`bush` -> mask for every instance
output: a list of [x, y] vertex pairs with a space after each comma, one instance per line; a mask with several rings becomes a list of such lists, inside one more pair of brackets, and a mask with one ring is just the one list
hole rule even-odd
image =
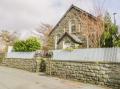
[[40, 66], [40, 72], [45, 72], [46, 70], [46, 63], [44, 59], [41, 59]]
[[17, 52], [30, 52], [38, 50], [41, 48], [41, 44], [39, 40], [35, 37], [30, 37], [30, 38], [24, 41], [22, 40], [23, 41], [20, 40], [16, 41], [13, 46], [14, 50]]
[[25, 41], [16, 41], [13, 46], [14, 50], [18, 52], [18, 51], [22, 52], [21, 51], [23, 52], [28, 50], [27, 49]]
[[116, 47], [120, 47], [120, 40], [116, 41], [115, 40], [115, 45]]

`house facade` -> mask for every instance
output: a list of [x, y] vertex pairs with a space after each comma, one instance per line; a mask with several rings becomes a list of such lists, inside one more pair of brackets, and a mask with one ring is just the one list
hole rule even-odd
[[49, 46], [52, 47], [49, 49], [64, 49], [69, 47], [76, 48], [88, 48], [99, 47], [100, 42], [100, 38], [103, 31], [103, 25], [102, 21], [98, 18], [79, 8], [73, 5], [67, 10], [67, 11], [64, 15], [56, 25], [50, 33], [49, 36], [49, 44], [50, 42]]

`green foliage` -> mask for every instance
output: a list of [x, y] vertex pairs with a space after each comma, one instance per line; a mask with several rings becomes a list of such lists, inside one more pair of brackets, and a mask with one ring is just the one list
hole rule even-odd
[[35, 51], [41, 48], [41, 44], [39, 40], [35, 37], [30, 37], [30, 38], [24, 41], [22, 40], [23, 41], [20, 40], [16, 41], [13, 46], [14, 50], [17, 52], [28, 52]]
[[[103, 34], [103, 35], [102, 35], [103, 39], [101, 39], [102, 42], [101, 42], [101, 45], [102, 47], [112, 47], [113, 46], [113, 43], [112, 40], [114, 39], [112, 37], [110, 33], [106, 31]], [[103, 43], [102, 43], [103, 42]]]
[[118, 27], [116, 25], [112, 24], [112, 25], [109, 29], [110, 34], [112, 35], [113, 34], [114, 35], [118, 33]]
[[46, 70], [46, 61], [43, 59], [41, 59], [40, 66], [40, 72], [45, 72]]
[[120, 47], [120, 38], [119, 40], [115, 41], [115, 45], [116, 47]]
[[28, 51], [35, 51], [39, 49], [40, 49], [41, 45], [39, 40], [37, 38], [33, 37], [32, 37], [26, 40], [26, 47]]
[[101, 37], [101, 41], [100, 44], [101, 42], [101, 47], [114, 47], [115, 45], [115, 41], [119, 40], [116, 38], [118, 38], [117, 35], [118, 31], [118, 27], [114, 24], [112, 23], [111, 18], [108, 12], [107, 12], [104, 18], [104, 31]]
[[15, 42], [13, 47], [15, 51], [17, 51], [18, 53], [18, 51], [22, 52], [27, 51], [27, 49], [25, 41], [19, 41], [21, 40]]

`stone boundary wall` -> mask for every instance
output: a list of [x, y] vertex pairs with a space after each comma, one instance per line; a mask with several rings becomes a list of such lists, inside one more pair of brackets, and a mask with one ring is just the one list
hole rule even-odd
[[99, 85], [105, 86], [109, 87], [113, 89], [120, 89], [120, 63], [111, 63], [95, 62], [84, 62], [68, 61], [52, 60], [51, 61], [47, 61], [46, 72], [48, 74], [53, 76], [57, 76], [61, 78], [70, 79], [80, 81], [85, 83], [89, 83]]
[[26, 70], [31, 72], [35, 72], [36, 70], [36, 63], [35, 59], [8, 59], [8, 58], [4, 60], [2, 64], [2, 66], [6, 66], [10, 67], [15, 68]]

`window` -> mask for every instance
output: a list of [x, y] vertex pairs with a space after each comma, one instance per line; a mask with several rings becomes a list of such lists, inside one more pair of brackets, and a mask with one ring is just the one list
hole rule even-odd
[[81, 24], [79, 22], [79, 32], [81, 32]]
[[76, 31], [76, 27], [74, 23], [73, 25], [72, 23], [71, 30], [72, 33]]
[[70, 20], [69, 23], [69, 33], [74, 33], [76, 30], [76, 25], [75, 20]]

